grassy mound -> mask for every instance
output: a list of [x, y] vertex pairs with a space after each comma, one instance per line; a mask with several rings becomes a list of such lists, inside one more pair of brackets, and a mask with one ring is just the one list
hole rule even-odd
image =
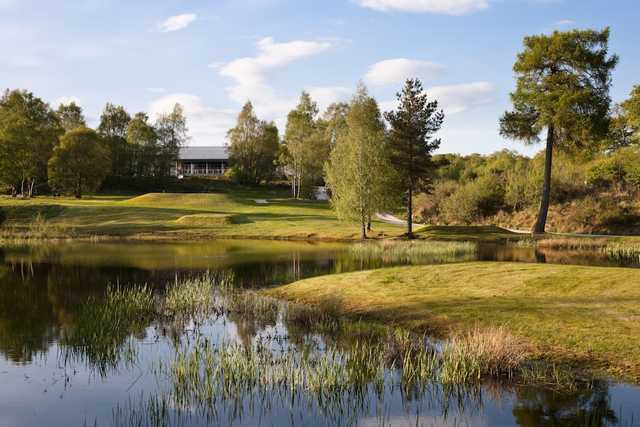
[[177, 219], [175, 222], [182, 225], [195, 226], [203, 227], [221, 225], [244, 224], [251, 222], [245, 215], [221, 214], [193, 214], [183, 216]]
[[343, 313], [356, 317], [364, 317], [443, 335], [454, 334], [477, 327], [488, 328], [504, 327], [524, 342], [530, 343], [536, 354], [553, 359], [586, 362], [597, 369], [604, 368], [610, 373], [640, 381], [640, 276], [637, 269], [592, 267], [563, 265], [475, 262], [471, 263], [393, 268], [320, 277], [301, 281], [269, 291], [269, 295], [320, 306], [324, 301], [340, 299]]

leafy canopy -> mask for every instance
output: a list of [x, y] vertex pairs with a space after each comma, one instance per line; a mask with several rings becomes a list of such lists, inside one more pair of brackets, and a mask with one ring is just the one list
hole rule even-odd
[[600, 31], [588, 30], [576, 30], [568, 32], [555, 32], [551, 35], [537, 35], [524, 38], [524, 50], [519, 54], [513, 69], [517, 77], [517, 88], [511, 95], [513, 110], [505, 113], [500, 122], [500, 131], [503, 136], [529, 143], [539, 143], [541, 133], [547, 129], [554, 129], [554, 145], [565, 148], [584, 148], [590, 143], [598, 142], [607, 135], [609, 123], [611, 73], [618, 61], [617, 55], [610, 56], [608, 50], [609, 28]]

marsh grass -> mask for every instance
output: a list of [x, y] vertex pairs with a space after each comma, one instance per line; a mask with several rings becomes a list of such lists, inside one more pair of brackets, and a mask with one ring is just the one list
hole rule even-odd
[[18, 225], [14, 223], [6, 223], [0, 227], [0, 240], [17, 241], [15, 240], [25, 241], [49, 239], [67, 239], [74, 236], [74, 232], [73, 228], [66, 227], [61, 224], [51, 222], [47, 215], [37, 211], [34, 215], [27, 219], [25, 219]]
[[123, 356], [127, 356], [126, 360], [131, 363], [136, 355], [131, 342], [128, 338], [133, 335], [141, 334], [152, 320], [156, 312], [156, 301], [150, 288], [146, 286], [137, 286], [126, 288], [109, 286], [104, 299], [91, 298], [80, 308], [74, 327], [67, 333], [62, 341], [64, 348], [68, 351], [64, 353], [65, 360], [74, 359], [84, 360], [104, 375], [108, 369], [117, 366]]
[[155, 292], [146, 285], [137, 285], [125, 287], [109, 285], [103, 298], [92, 297], [82, 305], [73, 326], [66, 332], [62, 342], [64, 350], [63, 355], [65, 362], [72, 360], [83, 360], [91, 367], [96, 368], [101, 375], [106, 375], [110, 369], [115, 369], [122, 360], [128, 363], [134, 363], [138, 353], [133, 338], [145, 335], [147, 328], [155, 323], [169, 325], [175, 329], [191, 319], [197, 325], [213, 315], [221, 316], [222, 312], [215, 293], [233, 288], [233, 274], [225, 272], [213, 274], [207, 273], [197, 277], [181, 280], [169, 285], [164, 293]]
[[350, 246], [350, 250], [353, 256], [357, 259], [367, 261], [372, 261], [381, 260], [386, 263], [398, 263], [409, 264], [425, 262], [439, 263], [460, 261], [474, 259], [477, 252], [477, 245], [472, 242], [410, 241], [403, 241], [387, 240], [381, 242], [361, 243]]
[[562, 250], [573, 250], [594, 251], [605, 255], [613, 259], [622, 260], [628, 260], [633, 259], [640, 260], [640, 242], [632, 241], [621, 241], [604, 238], [554, 238], [550, 239], [544, 239], [536, 241], [536, 247], [543, 249]]
[[477, 328], [465, 334], [454, 337], [444, 345], [442, 355], [441, 380], [445, 383], [464, 383], [474, 380], [479, 380], [485, 377], [505, 377], [512, 378], [517, 375], [527, 357], [526, 349], [516, 338], [503, 328], [483, 330]]

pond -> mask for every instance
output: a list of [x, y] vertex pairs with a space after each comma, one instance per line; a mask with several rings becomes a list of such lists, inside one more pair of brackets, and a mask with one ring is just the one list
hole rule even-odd
[[[109, 325], [115, 330], [123, 329], [121, 336], [109, 338], [105, 353], [73, 340], [89, 313], [105, 313], [107, 289], [147, 289], [154, 294], [166, 294], [173, 284], [215, 276], [232, 283], [233, 289], [257, 289], [315, 276], [392, 265], [398, 260], [356, 258], [345, 244], [264, 241], [217, 241], [174, 243], [92, 243], [79, 242], [6, 246], [0, 249], [0, 426], [149, 425], [282, 425], [437, 426], [640, 425], [640, 387], [602, 380], [565, 388], [486, 381], [472, 386], [448, 385], [436, 380], [411, 384], [391, 366], [361, 374], [348, 366], [378, 367], [358, 358], [376, 359], [382, 356], [362, 350], [353, 337], [362, 333], [363, 325], [338, 328], [327, 326], [313, 330], [302, 329], [288, 316], [259, 304], [243, 310], [213, 307], [191, 316], [143, 316], [125, 325]], [[481, 245], [477, 253], [457, 261], [486, 260], [639, 266], [638, 259], [613, 260], [597, 253], [546, 251], [490, 244]], [[229, 371], [238, 371], [232, 382]], [[373, 342], [379, 337], [366, 333]], [[238, 300], [225, 302], [238, 306]], [[425, 259], [419, 262], [443, 262]]]

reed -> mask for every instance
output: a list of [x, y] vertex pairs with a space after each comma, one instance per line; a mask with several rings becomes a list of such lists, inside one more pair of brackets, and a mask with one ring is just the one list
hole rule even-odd
[[451, 242], [431, 241], [427, 242], [417, 241], [393, 241], [388, 240], [376, 243], [361, 243], [350, 246], [351, 254], [357, 259], [365, 261], [376, 261], [381, 260], [386, 263], [397, 263], [408, 264], [428, 262], [437, 263], [452, 262], [472, 259], [476, 256], [477, 250], [477, 245], [472, 242]]
[[483, 330], [477, 328], [467, 333], [455, 337], [445, 344], [442, 356], [442, 370], [440, 378], [445, 383], [464, 383], [475, 380], [479, 380], [484, 377], [499, 377], [504, 376], [513, 378], [528, 356], [526, 350], [516, 338], [503, 328]]

